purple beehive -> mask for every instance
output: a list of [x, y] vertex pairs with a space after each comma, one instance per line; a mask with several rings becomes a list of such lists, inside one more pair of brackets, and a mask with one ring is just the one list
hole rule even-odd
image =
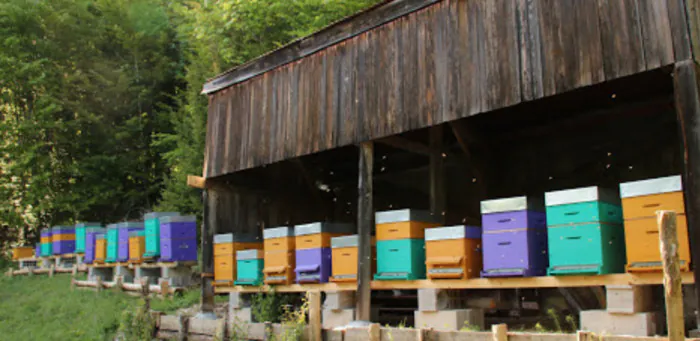
[[75, 231], [73, 227], [63, 226], [56, 226], [51, 229], [52, 235], [52, 253], [55, 255], [70, 254], [75, 252]]
[[483, 277], [528, 276], [537, 276], [544, 275], [548, 266], [546, 216], [543, 210], [542, 200], [523, 196], [518, 197], [485, 201], [481, 203], [483, 234], [482, 240], [483, 250]]
[[144, 226], [142, 222], [124, 222], [117, 224], [118, 234], [118, 243], [117, 258], [117, 262], [127, 262], [130, 256], [129, 253], [129, 232], [134, 231], [143, 230]]
[[296, 250], [296, 266], [295, 270], [297, 283], [327, 283], [331, 273], [331, 248], [316, 248], [314, 249], [308, 249]]
[[91, 228], [86, 231], [86, 243], [85, 248], [84, 263], [90, 264], [94, 262], [95, 256], [95, 243], [97, 234], [103, 234], [106, 230], [103, 228]]
[[39, 257], [41, 252], [41, 244], [39, 243], [37, 243], [35, 247], [35, 257]]
[[175, 261], [197, 261], [197, 252], [196, 229], [197, 231], [196, 218], [193, 216], [167, 216], [160, 218], [160, 260], [168, 262]]

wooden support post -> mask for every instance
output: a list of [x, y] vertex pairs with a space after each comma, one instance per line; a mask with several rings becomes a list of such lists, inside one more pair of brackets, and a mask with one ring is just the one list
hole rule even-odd
[[370, 321], [370, 312], [371, 290], [370, 286], [372, 278], [371, 268], [371, 232], [374, 227], [373, 186], [373, 161], [374, 147], [372, 142], [365, 142], [360, 145], [358, 191], [358, 215], [357, 222], [359, 239], [358, 246], [358, 269], [356, 299], [356, 319], [362, 321]]
[[311, 341], [322, 341], [321, 307], [321, 295], [320, 291], [308, 291], [307, 295], [309, 314], [309, 318], [308, 316], [311, 337]]
[[[683, 165], [683, 186], [685, 202], [688, 231], [692, 260], [695, 283], [700, 283], [700, 260], [700, 223], [700, 211], [696, 208], [700, 207], [700, 96], [698, 82], [698, 66], [692, 61], [685, 61], [676, 64], [674, 68], [674, 87], [675, 107], [679, 124], [682, 145]], [[700, 285], [695, 285], [696, 297], [695, 307], [700, 307]], [[697, 327], [700, 328], [700, 320]]]
[[166, 298], [170, 296], [170, 288], [168, 280], [162, 280], [160, 284], [161, 297]]
[[216, 230], [217, 221], [218, 197], [215, 189], [207, 189], [203, 191], [203, 203], [204, 207], [203, 218], [203, 223], [201, 229], [201, 241], [202, 263], [202, 269], [203, 275], [201, 279], [201, 313], [214, 313], [214, 295], [213, 278], [207, 275], [214, 273], [213, 262], [213, 236]]
[[48, 277], [51, 278], [54, 276], [55, 268], [52, 264], [49, 269]]
[[666, 316], [669, 341], [680, 341], [684, 340], [685, 330], [684, 326], [682, 286], [678, 248], [676, 213], [672, 211], [657, 211], [657, 220], [659, 229], [660, 249], [663, 267], [663, 278], [666, 308]]
[[123, 276], [115, 276], [115, 287], [117, 291], [122, 291], [124, 290], [123, 286], [124, 280], [123, 281]]
[[101, 276], [96, 276], [96, 290], [98, 293], [102, 291], [103, 287], [102, 278]]
[[492, 340], [495, 341], [507, 341], [508, 337], [507, 336], [507, 325], [505, 324], [495, 324], [497, 325], [492, 325], [492, 331], [493, 335]]
[[268, 321], [267, 321], [265, 322], [264, 323], [264, 332], [263, 339], [264, 341], [268, 341], [272, 340], [274, 336], [273, 332], [272, 323]]
[[369, 325], [368, 332], [368, 341], [380, 341], [381, 337], [381, 326], [378, 324], [374, 323]]
[[188, 338], [189, 320], [188, 316], [184, 315], [185, 314], [181, 314], [179, 315], [178, 316], [178, 331], [177, 340], [180, 341], [186, 341]]
[[430, 127], [430, 166], [429, 170], [430, 184], [430, 209], [432, 214], [442, 222], [444, 218], [446, 206], [446, 198], [444, 177], [444, 160], [442, 155], [443, 145], [443, 125]]

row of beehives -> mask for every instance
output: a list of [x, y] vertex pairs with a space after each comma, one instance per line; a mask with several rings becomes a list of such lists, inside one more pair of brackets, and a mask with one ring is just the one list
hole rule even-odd
[[[127, 262], [132, 263], [140, 263], [144, 260], [179, 261], [197, 261], [196, 220], [194, 216], [182, 216], [175, 212], [152, 212], [144, 215], [144, 222], [128, 222], [109, 224], [106, 229], [99, 223], [77, 223], [75, 227], [65, 226], [59, 226], [48, 229], [42, 229], [40, 243], [36, 246], [35, 253], [36, 257], [45, 257], [53, 255], [75, 254], [85, 254], [84, 263], [91, 264]], [[24, 247], [21, 252], [26, 255], [27, 251]]]
[[[483, 227], [459, 226], [440, 227], [435, 218], [427, 212], [414, 210], [380, 212], [376, 213], [376, 240], [373, 244], [374, 257], [371, 265], [376, 280], [451, 279], [464, 279], [476, 277], [561, 275], [572, 274], [603, 274], [630, 271], [657, 271], [661, 269], [657, 224], [654, 213], [658, 210], [676, 210], [682, 270], [689, 270], [690, 255], [681, 180], [680, 175], [620, 184], [620, 191], [589, 187], [544, 193], [544, 199], [527, 196], [483, 201], [481, 205]], [[244, 285], [339, 282], [356, 280], [358, 236], [349, 234], [355, 229], [351, 224], [313, 223], [292, 227], [280, 227], [263, 230], [263, 243], [257, 237], [231, 234], [215, 236], [215, 284], [220, 285]]]

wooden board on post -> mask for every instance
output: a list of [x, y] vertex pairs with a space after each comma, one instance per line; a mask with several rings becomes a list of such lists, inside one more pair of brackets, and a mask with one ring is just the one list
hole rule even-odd
[[666, 308], [666, 316], [669, 341], [680, 341], [684, 340], [685, 332], [683, 310], [682, 285], [680, 273], [680, 264], [678, 250], [678, 244], [676, 218], [676, 213], [672, 211], [658, 211], [657, 215], [660, 243], [660, 251], [662, 260], [664, 277], [664, 288]]
[[430, 210], [434, 217], [439, 217], [440, 221], [444, 223], [444, 218], [446, 207], [445, 176], [443, 154], [443, 125], [430, 127], [430, 165], [429, 169], [430, 183]]
[[[203, 223], [201, 229], [201, 241], [200, 246], [202, 254], [202, 270], [203, 274], [208, 274], [213, 273], [214, 269], [213, 258], [213, 236], [216, 230], [217, 217], [218, 197], [215, 189], [207, 189], [203, 191], [203, 203], [204, 207], [203, 218]], [[201, 276], [201, 307], [200, 309], [202, 313], [214, 313], [214, 289], [212, 281], [213, 279], [209, 276]]]
[[358, 218], [357, 222], [359, 239], [358, 254], [358, 268], [356, 300], [356, 319], [362, 321], [370, 321], [370, 310], [371, 290], [370, 286], [372, 278], [371, 267], [371, 232], [374, 227], [373, 186], [373, 158], [374, 148], [372, 142], [365, 142], [360, 145], [358, 191]]

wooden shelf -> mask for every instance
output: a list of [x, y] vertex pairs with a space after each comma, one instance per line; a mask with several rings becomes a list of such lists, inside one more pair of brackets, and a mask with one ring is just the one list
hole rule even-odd
[[[426, 288], [445, 289], [499, 289], [532, 288], [586, 287], [593, 286], [618, 285], [657, 285], [662, 284], [663, 276], [659, 273], [620, 274], [580, 276], [555, 276], [533, 277], [485, 278], [479, 278], [467, 280], [426, 280], [404, 281], [372, 281], [371, 286], [372, 290], [422, 289]], [[269, 286], [251, 287], [245, 286], [219, 287], [215, 288], [216, 293], [245, 292], [250, 293], [268, 291], [272, 289], [277, 292], [336, 291], [353, 291], [357, 288], [355, 283], [326, 283], [322, 284], [298, 284], [282, 286]], [[694, 280], [692, 272], [682, 272], [682, 279], [684, 284], [693, 284]]]

